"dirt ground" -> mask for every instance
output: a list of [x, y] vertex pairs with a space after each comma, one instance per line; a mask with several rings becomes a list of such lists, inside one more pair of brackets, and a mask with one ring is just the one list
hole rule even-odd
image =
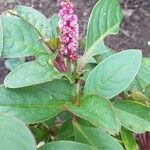
[[[146, 56], [150, 56], [150, 0], [119, 0], [120, 3], [123, 9], [124, 18], [123, 22], [121, 26], [120, 33], [116, 36], [112, 36], [107, 38], [106, 40], [106, 44], [110, 46], [112, 48], [117, 51], [134, 48], [142, 50], [144, 55]], [[8, 9], [13, 9], [16, 5], [20, 4], [28, 6], [31, 6], [40, 11], [48, 17], [58, 12], [59, 6], [59, 1], [61, 0], [0, 0], [0, 12], [2, 12]], [[83, 38], [86, 32], [86, 27], [89, 16], [92, 9], [97, 0], [71, 0], [73, 1], [75, 5], [76, 11], [79, 17], [80, 30], [80, 34]], [[8, 72], [5, 68], [3, 64], [3, 60], [1, 58], [0, 61], [0, 83], [2, 83], [3, 79], [3, 78], [7, 73]]]

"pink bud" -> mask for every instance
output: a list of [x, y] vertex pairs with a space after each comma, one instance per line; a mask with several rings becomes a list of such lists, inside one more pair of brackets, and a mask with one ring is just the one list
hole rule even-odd
[[69, 37], [66, 35], [64, 35], [60, 37], [60, 41], [63, 43], [68, 43], [69, 41]]
[[60, 36], [61, 48], [60, 50], [62, 54], [66, 55], [67, 58], [72, 62], [77, 60], [78, 56], [77, 51], [76, 53], [78, 46], [78, 41], [79, 31], [78, 20], [77, 15], [74, 14], [73, 5], [71, 2], [61, 1], [61, 5], [60, 3], [61, 8], [58, 14], [59, 14], [60, 18], [60, 24], [59, 22], [60, 32]]
[[68, 52], [66, 48], [64, 47], [63, 46], [60, 50], [60, 51], [62, 54], [67, 55], [67, 51]]

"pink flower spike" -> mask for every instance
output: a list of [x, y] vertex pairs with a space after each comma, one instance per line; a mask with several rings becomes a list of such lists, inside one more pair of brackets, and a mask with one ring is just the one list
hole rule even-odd
[[62, 0], [60, 4], [61, 8], [58, 14], [59, 14], [60, 20], [59, 24], [60, 32], [60, 38], [61, 48], [60, 50], [63, 55], [67, 57], [70, 62], [72, 62], [76, 61], [79, 55], [77, 54], [78, 44], [79, 31], [78, 20], [77, 15], [74, 14], [74, 8], [73, 4], [69, 1]]

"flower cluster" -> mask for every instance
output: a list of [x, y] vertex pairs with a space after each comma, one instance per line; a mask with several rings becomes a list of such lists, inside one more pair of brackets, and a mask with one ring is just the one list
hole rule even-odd
[[61, 8], [59, 12], [60, 20], [59, 26], [60, 30], [60, 34], [61, 50], [60, 48], [61, 53], [67, 57], [69, 61], [73, 62], [77, 60], [78, 56], [77, 52], [76, 51], [78, 47], [78, 41], [79, 31], [78, 20], [77, 15], [74, 14], [73, 5], [70, 1], [66, 0], [61, 2]]

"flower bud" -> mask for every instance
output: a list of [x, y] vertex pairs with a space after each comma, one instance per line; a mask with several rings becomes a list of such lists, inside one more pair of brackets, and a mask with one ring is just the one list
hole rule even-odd
[[76, 52], [78, 48], [78, 43], [79, 31], [78, 20], [77, 15], [74, 14], [74, 10], [73, 7], [74, 7], [72, 3], [68, 1], [61, 1], [61, 5], [60, 3], [61, 8], [58, 14], [59, 14], [60, 20], [59, 24], [60, 32], [60, 36], [61, 50], [60, 48], [61, 53], [67, 57], [69, 61], [71, 61], [72, 62], [77, 60], [78, 56], [77, 52]]

